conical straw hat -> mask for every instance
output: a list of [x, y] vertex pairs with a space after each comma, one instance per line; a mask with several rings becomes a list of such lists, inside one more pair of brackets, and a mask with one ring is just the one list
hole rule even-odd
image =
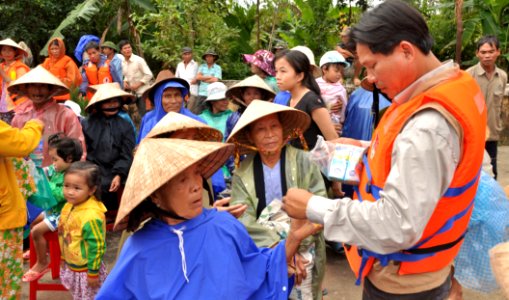
[[20, 56], [27, 56], [27, 52], [17, 43], [13, 40], [9, 38], [0, 41], [0, 48], [3, 46], [9, 46], [15, 48], [17, 51], [18, 52], [16, 56], [17, 58]]
[[148, 98], [151, 102], [154, 102], [155, 93], [158, 87], [163, 84], [170, 81], [178, 82], [179, 83], [186, 88], [189, 93], [190, 87], [189, 83], [185, 80], [180, 78], [175, 77], [173, 73], [171, 71], [167, 70], [163, 70], [158, 73], [158, 74], [154, 83], [146, 89], [143, 93], [141, 97], [144, 100]]
[[213, 141], [220, 142], [224, 139], [221, 131], [209, 126], [194, 119], [179, 113], [169, 112], [156, 124], [146, 136], [146, 138], [168, 137], [168, 135], [177, 131], [188, 129], [197, 129], [198, 133], [194, 136], [193, 140], [200, 141]]
[[11, 93], [20, 94], [27, 94], [27, 84], [46, 84], [51, 86], [50, 91], [50, 96], [55, 96], [67, 94], [69, 92], [68, 87], [52, 74], [40, 65], [27, 73], [11, 83], [7, 90]]
[[[255, 146], [248, 138], [247, 134], [248, 134], [249, 125], [262, 118], [272, 114], [278, 114], [283, 130], [283, 138], [290, 136], [294, 129], [299, 129], [303, 132], [309, 127], [311, 120], [309, 116], [304, 112], [290, 107], [259, 100], [253, 100], [244, 112], [233, 129], [227, 141], [233, 143], [239, 143], [240, 145]], [[252, 152], [252, 150], [241, 146], [240, 153], [241, 154]]]
[[224, 143], [162, 138], [154, 139], [147, 138], [142, 140], [135, 154], [122, 197], [115, 224], [116, 228], [127, 217], [132, 210], [170, 180], [194, 164], [199, 162], [199, 168], [204, 178], [208, 178], [222, 166], [230, 156], [233, 150], [233, 145]]
[[242, 94], [243, 90], [248, 87], [253, 87], [262, 90], [262, 100], [268, 100], [273, 99], [276, 95], [274, 91], [268, 86], [262, 78], [257, 75], [252, 76], [248, 77], [241, 81], [230, 87], [226, 93], [226, 97], [231, 99], [235, 102], [240, 104], [244, 106], [248, 106], [243, 102]]
[[106, 83], [108, 84], [94, 85], [96, 91], [90, 101], [85, 108], [88, 112], [89, 108], [90, 108], [99, 103], [111, 99], [119, 97], [121, 98], [124, 104], [128, 104], [133, 102], [135, 97], [131, 94], [124, 91], [120, 89], [120, 87], [117, 82], [116, 84]]

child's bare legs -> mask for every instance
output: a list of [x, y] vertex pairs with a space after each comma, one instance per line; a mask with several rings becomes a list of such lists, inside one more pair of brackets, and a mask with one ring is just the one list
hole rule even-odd
[[47, 242], [45, 238], [44, 239], [44, 234], [51, 230], [45, 222], [39, 222], [32, 228], [31, 232], [34, 243], [35, 248], [37, 257], [37, 261], [35, 265], [30, 269], [36, 272], [40, 272], [44, 270], [48, 267], [49, 263], [47, 255]]
[[[30, 228], [33, 229], [34, 226], [38, 224], [42, 221], [44, 220], [44, 213], [40, 213], [37, 218], [30, 224]], [[25, 259], [29, 259], [30, 250], [26, 250], [23, 254], [23, 258]]]

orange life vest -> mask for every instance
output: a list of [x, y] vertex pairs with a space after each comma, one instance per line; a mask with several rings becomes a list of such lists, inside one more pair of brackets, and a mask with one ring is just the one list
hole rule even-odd
[[[89, 61], [87, 64], [83, 66], [85, 70], [86, 75], [88, 79], [89, 85], [93, 85], [113, 82], [112, 76], [110, 72], [110, 60], [106, 60], [103, 65], [98, 68], [97, 65]], [[93, 95], [91, 92], [87, 91], [87, 98], [89, 102]]]
[[[65, 55], [59, 59], [52, 65], [50, 58], [47, 58], [42, 65], [55, 76], [62, 80], [64, 84], [68, 83], [61, 79], [67, 78], [67, 70], [68, 64], [72, 64], [69, 66], [76, 69], [74, 73], [76, 78], [69, 78], [72, 82], [75, 87], [79, 87], [82, 81], [80, 74], [77, 67], [70, 57]], [[70, 99], [70, 94], [69, 93], [62, 95], [52, 97], [57, 101], [64, 101]]]
[[[12, 110], [15, 107], [28, 100], [27, 96], [21, 96], [16, 94], [12, 94], [8, 93], [7, 89], [8, 83], [1, 91], [3, 84], [3, 79], [4, 78], [0, 77], [0, 97], [5, 92], [5, 99], [7, 106], [8, 110]], [[0, 66], [11, 80], [11, 82], [19, 78], [17, 74], [17, 69], [23, 69], [26, 73], [30, 71], [30, 68], [26, 65], [20, 60], [16, 60], [15, 62], [10, 65], [6, 70], [5, 67], [5, 62], [1, 62]]]
[[370, 145], [364, 158], [360, 184], [356, 192], [356, 198], [362, 201], [375, 201], [379, 199], [379, 192], [383, 189], [391, 168], [391, 155], [394, 141], [409, 119], [423, 106], [431, 103], [438, 104], [457, 120], [462, 129], [463, 138], [460, 142], [462, 149], [461, 158], [449, 187], [438, 203], [419, 241], [412, 248], [389, 254], [383, 255], [353, 246], [345, 245], [345, 251], [351, 267], [357, 277], [357, 285], [369, 273], [376, 258], [384, 267], [390, 260], [400, 262], [399, 275], [414, 274], [438, 271], [451, 263], [459, 251], [470, 218], [482, 163], [486, 123], [486, 111], [485, 102], [478, 86], [472, 77], [461, 70], [458, 76], [432, 88], [399, 105], [394, 103], [385, 113], [375, 131]]

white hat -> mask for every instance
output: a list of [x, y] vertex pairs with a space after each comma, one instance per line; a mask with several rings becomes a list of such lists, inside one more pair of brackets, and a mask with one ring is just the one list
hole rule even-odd
[[294, 51], [298, 51], [304, 54], [305, 54], [309, 61], [311, 66], [312, 66], [313, 72], [314, 77], [318, 77], [321, 76], [321, 72], [320, 68], [316, 65], [314, 55], [311, 49], [305, 46], [296, 46], [290, 49], [290, 50]]
[[342, 64], [346, 67], [349, 67], [350, 65], [345, 59], [338, 51], [334, 50], [333, 51], [329, 51], [327, 52], [321, 57], [320, 62], [320, 68], [329, 63], [338, 64], [336, 63]]
[[79, 104], [71, 100], [67, 100], [62, 104], [65, 106], [71, 109], [77, 116], [81, 116], [81, 108]]
[[204, 101], [213, 101], [222, 100], [226, 98], [225, 92], [226, 94], [227, 89], [226, 85], [220, 82], [215, 82], [210, 84], [209, 84], [207, 88], [207, 99]]

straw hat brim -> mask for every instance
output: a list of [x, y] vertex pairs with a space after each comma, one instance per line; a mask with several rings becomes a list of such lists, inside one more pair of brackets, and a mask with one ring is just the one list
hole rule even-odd
[[69, 91], [68, 87], [52, 74], [43, 67], [39, 65], [38, 66], [11, 83], [8, 88], [8, 92], [12, 93], [26, 95], [27, 93], [29, 83], [30, 84], [46, 84], [50, 86], [50, 96], [57, 96], [67, 94]]
[[262, 92], [262, 100], [270, 100], [276, 96], [275, 92], [268, 86], [262, 78], [257, 75], [253, 75], [237, 83], [228, 89], [226, 93], [226, 97], [231, 99], [235, 102], [244, 106], [246, 106], [244, 102], [243, 103], [243, 98], [242, 94], [244, 89], [250, 87], [259, 88]]
[[229, 144], [214, 142], [210, 142], [176, 139], [150, 139], [143, 139], [136, 151], [123, 193], [115, 224], [116, 230], [119, 224], [124, 223], [130, 212], [158, 189], [185, 170], [194, 164], [199, 162], [199, 168], [204, 178], [208, 178], [222, 166], [230, 156], [233, 150], [233, 145]]
[[17, 53], [16, 57], [23, 56], [28, 56], [28, 53], [17, 43], [11, 39], [9, 38], [0, 41], [0, 50], [2, 46], [9, 46], [15, 48], [18, 53]]
[[121, 98], [124, 105], [125, 104], [129, 104], [134, 102], [135, 96], [120, 89], [121, 88], [113, 87], [110, 85], [99, 87], [85, 108], [86, 111], [89, 111], [90, 108], [95, 106], [100, 103], [115, 98]]
[[147, 90], [146, 89], [142, 95], [142, 99], [144, 100], [148, 98], [153, 104], [154, 102], [154, 98], [155, 92], [159, 86], [170, 81], [178, 82], [186, 88], [189, 94], [190, 88], [190, 87], [189, 83], [185, 80], [180, 78], [174, 77], [168, 77], [170, 78], [165, 78], [158, 80], [160, 81], [156, 80]]
[[278, 114], [283, 130], [283, 139], [286, 139], [291, 134], [294, 129], [299, 129], [304, 133], [310, 125], [311, 121], [310, 117], [305, 112], [289, 107], [260, 100], [254, 100], [246, 109], [232, 131], [227, 141], [229, 143], [239, 143], [240, 145], [239, 154], [246, 154], [255, 151], [241, 145], [255, 146], [248, 137], [249, 126], [264, 117], [274, 114]]
[[196, 129], [197, 132], [193, 139], [199, 141], [211, 141], [220, 142], [224, 139], [221, 131], [200, 122], [182, 114], [173, 112], [169, 112], [154, 126], [146, 136], [146, 138], [160, 138], [169, 137], [170, 134], [187, 129]]

